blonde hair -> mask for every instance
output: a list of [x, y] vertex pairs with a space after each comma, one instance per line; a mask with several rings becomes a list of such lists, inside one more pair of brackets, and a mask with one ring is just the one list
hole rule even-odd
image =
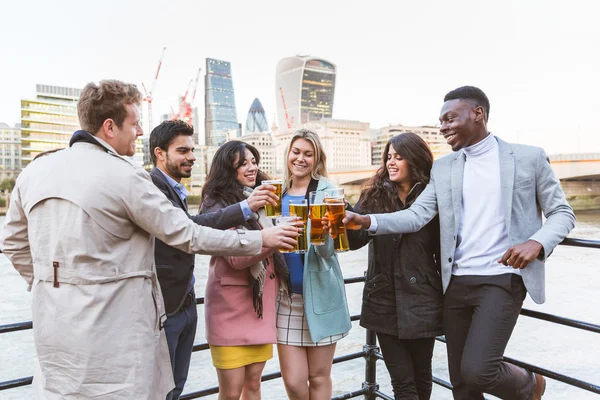
[[323, 177], [328, 179], [328, 175], [326, 167], [326, 155], [319, 137], [315, 132], [307, 129], [300, 129], [295, 132], [290, 140], [290, 144], [286, 147], [285, 156], [285, 164], [283, 184], [284, 189], [291, 187], [292, 175], [288, 163], [289, 154], [292, 148], [293, 143], [298, 139], [304, 139], [308, 141], [312, 144], [314, 151], [314, 162], [310, 177], [317, 180]]

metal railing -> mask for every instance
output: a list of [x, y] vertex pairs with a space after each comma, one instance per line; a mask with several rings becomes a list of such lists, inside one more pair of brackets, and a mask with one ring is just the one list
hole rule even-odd
[[[360, 358], [365, 358], [365, 379], [360, 389], [335, 397], [331, 400], [338, 400], [354, 398], [362, 396], [369, 400], [380, 399], [393, 400], [393, 397], [381, 392], [377, 382], [376, 369], [376, 362], [384, 359], [377, 345], [375, 332], [366, 330], [366, 341], [362, 351], [336, 357], [332, 362], [336, 364]], [[504, 356], [505, 361], [549, 378], [592, 393], [600, 394], [600, 385], [587, 382], [548, 369]], [[566, 318], [554, 315], [526, 309], [521, 309], [521, 315], [577, 329], [600, 334], [600, 325]], [[566, 239], [560, 245], [600, 249], [600, 240]], [[29, 376], [8, 381], [0, 382], [0, 391], [32, 384], [33, 377]], [[32, 321], [23, 322], [4, 325], [0, 325], [0, 334], [32, 329]], [[199, 398], [218, 393], [218, 387], [211, 387], [202, 390], [182, 395], [180, 399], [185, 400]], [[275, 372], [261, 376], [262, 382], [281, 378], [281, 372]], [[447, 389], [453, 389], [450, 383], [434, 376], [433, 382]], [[366, 277], [345, 278], [345, 284], [364, 282]], [[210, 346], [206, 343], [194, 345], [193, 352], [208, 350]], [[355, 321], [360, 320], [360, 315], [353, 315], [350, 320]], [[197, 304], [204, 305], [204, 298], [197, 298]], [[440, 342], [445, 343], [445, 336], [435, 338]]]

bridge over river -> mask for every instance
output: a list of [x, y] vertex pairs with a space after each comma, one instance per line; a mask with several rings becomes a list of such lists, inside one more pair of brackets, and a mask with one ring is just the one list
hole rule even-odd
[[[600, 209], [600, 153], [576, 153], [572, 154], [555, 154], [549, 156], [553, 170], [560, 180], [569, 202], [576, 210], [595, 209]], [[351, 201], [355, 201], [361, 186], [365, 182], [375, 173], [379, 166], [368, 166], [359, 168], [341, 169], [330, 171], [330, 176], [334, 183], [345, 188]]]

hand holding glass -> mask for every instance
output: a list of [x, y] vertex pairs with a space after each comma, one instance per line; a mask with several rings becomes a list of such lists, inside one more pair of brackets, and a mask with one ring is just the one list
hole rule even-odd
[[265, 216], [269, 217], [273, 217], [281, 215], [281, 204], [282, 184], [282, 180], [266, 180], [261, 182], [263, 185], [266, 184], [274, 186], [276, 189], [274, 193], [278, 198], [276, 205], [268, 204], [265, 205]]
[[313, 245], [322, 245], [325, 243], [326, 233], [323, 228], [322, 220], [327, 210], [327, 206], [325, 203], [325, 192], [314, 191], [309, 193], [309, 197], [310, 211], [309, 216], [311, 224], [310, 235], [310, 243]]
[[306, 252], [308, 247], [307, 234], [306, 229], [306, 225], [308, 218], [308, 205], [306, 199], [299, 200], [290, 200], [289, 205], [289, 216], [296, 216], [298, 220], [302, 222], [302, 226], [299, 227], [300, 231], [300, 235], [298, 238], [298, 242], [294, 250], [295, 253], [299, 253], [301, 254]]

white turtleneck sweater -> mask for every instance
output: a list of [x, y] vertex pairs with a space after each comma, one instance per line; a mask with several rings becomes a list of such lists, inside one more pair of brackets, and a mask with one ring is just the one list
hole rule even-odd
[[453, 275], [497, 275], [507, 273], [515, 273], [520, 274], [520, 270], [505, 266], [497, 262], [510, 246], [501, 199], [501, 188], [499, 154], [499, 146], [494, 136], [490, 133], [485, 139], [474, 145], [462, 149], [466, 157], [463, 180], [461, 215], [458, 232], [457, 247], [455, 251], [454, 264], [452, 270]]

